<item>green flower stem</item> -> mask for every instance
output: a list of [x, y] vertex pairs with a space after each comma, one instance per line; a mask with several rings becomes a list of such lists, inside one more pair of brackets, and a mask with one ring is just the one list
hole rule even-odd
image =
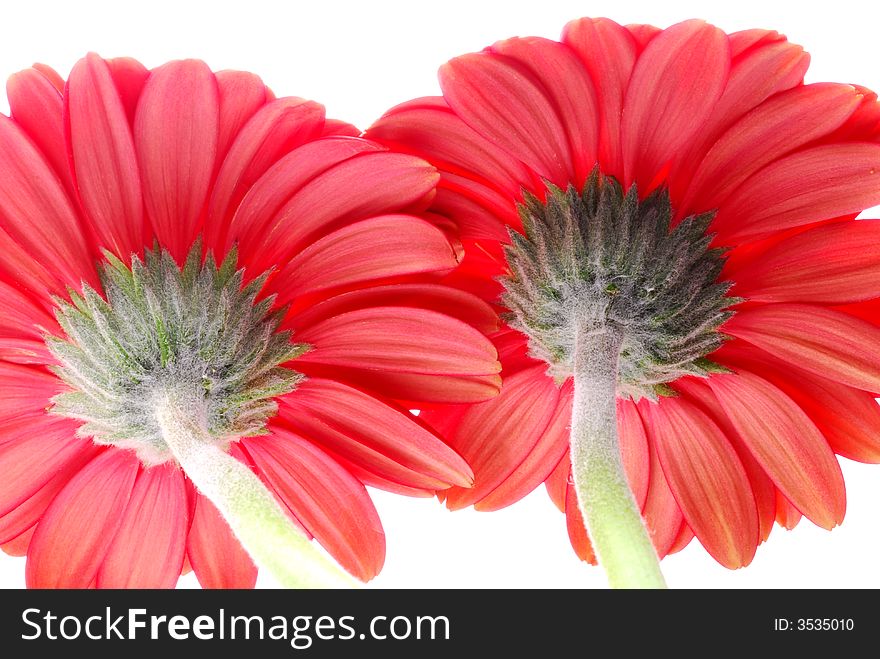
[[595, 552], [612, 588], [666, 588], [657, 556], [628, 483], [621, 458], [617, 429], [616, 398], [618, 363], [623, 334], [609, 327], [591, 332], [579, 326], [575, 339], [574, 380], [575, 386], [570, 440], [573, 478], [582, 515]]
[[282, 586], [292, 588], [335, 588], [356, 586], [356, 582], [322, 554], [296, 527], [258, 477], [246, 466], [222, 450], [208, 433], [204, 420], [199, 418], [199, 405], [187, 397], [166, 393], [161, 396], [156, 407], [156, 416], [164, 441], [199, 491], [213, 502], [236, 536], [258, 566], [267, 569]]

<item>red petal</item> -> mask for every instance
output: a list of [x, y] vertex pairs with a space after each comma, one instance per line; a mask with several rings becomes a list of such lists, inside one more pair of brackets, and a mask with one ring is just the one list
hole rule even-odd
[[572, 51], [560, 43], [537, 37], [510, 39], [496, 43], [488, 50], [509, 59], [538, 82], [555, 110], [566, 134], [573, 167], [573, 181], [579, 184], [586, 179], [597, 161], [598, 109], [595, 89], [587, 71]]
[[723, 326], [723, 331], [745, 340], [783, 360], [816, 374], [853, 387], [873, 392], [880, 392], [880, 329], [868, 322], [831, 309], [803, 304], [771, 304], [740, 311]]
[[193, 516], [193, 520], [187, 540], [187, 555], [198, 580], [203, 588], [211, 589], [254, 588], [257, 576], [257, 569], [250, 557], [233, 534], [229, 526], [209, 499], [198, 493]]
[[679, 532], [675, 540], [669, 550], [668, 555], [670, 555], [681, 551], [695, 538], [693, 530], [688, 526], [686, 522], [683, 522], [679, 530]]
[[635, 66], [627, 89], [621, 123], [622, 145], [627, 186], [634, 180], [644, 194], [657, 174], [681, 151], [710, 115], [726, 84], [730, 62], [727, 36], [716, 28], [701, 21], [694, 20], [681, 23], [663, 31], [650, 41]]
[[346, 312], [370, 307], [401, 306], [433, 310], [460, 320], [487, 334], [497, 331], [499, 322], [497, 314], [489, 305], [470, 293], [442, 285], [416, 283], [371, 287], [335, 296], [315, 305], [311, 305], [287, 318], [288, 327], [303, 328]]
[[446, 100], [459, 117], [481, 135], [527, 164], [539, 175], [561, 185], [572, 179], [571, 158], [566, 132], [559, 115], [533, 75], [511, 59], [483, 52], [467, 54], [456, 58], [441, 67], [439, 74], [440, 84]]
[[435, 169], [422, 160], [407, 155], [384, 152], [366, 152], [347, 159], [319, 174], [303, 185], [277, 213], [261, 238], [261, 260], [254, 267], [260, 269], [265, 264], [284, 262], [298, 250], [347, 223], [369, 217], [403, 210], [432, 193], [439, 178]]
[[363, 484], [317, 447], [291, 432], [277, 428], [271, 437], [244, 439], [243, 445], [266, 480], [284, 503], [310, 532], [345, 569], [363, 581], [371, 580], [381, 570], [385, 556], [385, 536], [376, 510]]
[[603, 173], [623, 179], [623, 172], [620, 133], [620, 127], [625, 93], [636, 59], [636, 45], [631, 33], [613, 21], [604, 18], [596, 19], [584, 18], [568, 23], [563, 30], [562, 41], [575, 51], [592, 78], [597, 91], [600, 121], [598, 146], [599, 160]]
[[74, 435], [79, 424], [69, 419], [46, 417], [40, 420], [29, 423], [19, 433], [19, 437], [0, 443], [0, 473], [4, 474], [0, 482], [0, 515], [4, 515], [26, 500], [63, 469], [68, 462], [76, 457], [88, 441]]
[[820, 226], [798, 234], [775, 245], [732, 275], [736, 283], [733, 295], [764, 302], [803, 302], [833, 304], [842, 304], [880, 297], [880, 220], [864, 220], [839, 222]]
[[648, 492], [642, 512], [645, 523], [659, 557], [663, 558], [668, 554], [678, 535], [683, 519], [682, 513], [670, 489], [659, 460], [655, 437], [657, 430], [650, 421], [651, 415], [647, 407], [654, 404], [644, 399], [637, 405], [648, 438], [650, 459]]
[[218, 89], [213, 74], [205, 63], [195, 59], [168, 63], [152, 71], [141, 96], [134, 124], [134, 138], [144, 189], [144, 204], [158, 240], [181, 264], [195, 239], [215, 166], [218, 136], [219, 110]]
[[218, 165], [225, 157], [232, 143], [243, 127], [265, 103], [269, 101], [266, 87], [258, 76], [248, 72], [226, 70], [215, 73], [219, 103], [219, 120], [217, 146]]
[[[474, 470], [475, 478], [474, 488], [469, 489], [458, 488], [448, 491], [446, 505], [452, 509], [460, 509], [476, 503], [500, 485], [520, 466], [537, 444], [555, 416], [560, 394], [552, 379], [544, 374], [544, 367], [539, 367], [521, 371], [505, 379], [501, 393], [492, 400], [474, 405], [469, 408], [452, 436], [448, 438], [452, 446], [461, 453]], [[553, 464], [551, 460], [546, 474]]]
[[325, 289], [338, 288], [391, 277], [450, 271], [458, 264], [456, 253], [443, 232], [428, 222], [413, 216], [401, 215], [387, 215], [364, 220], [344, 227], [315, 242], [288, 262], [283, 268], [275, 285], [284, 291], [278, 301], [283, 304], [298, 296]]
[[12, 75], [7, 82], [7, 94], [12, 118], [28, 135], [43, 154], [69, 195], [75, 194], [64, 137], [63, 110], [62, 95], [49, 78], [35, 69], [31, 68]]
[[51, 398], [61, 392], [63, 386], [58, 378], [42, 369], [0, 361], [0, 424], [13, 420], [37, 417], [44, 417]]
[[483, 511], [498, 510], [518, 501], [531, 492], [547, 479], [561, 458], [566, 455], [569, 443], [572, 403], [572, 380], [568, 380], [559, 390], [558, 399], [553, 415], [537, 442], [526, 457], [500, 485], [475, 504], [475, 509]]
[[56, 497], [43, 515], [30, 545], [26, 569], [27, 585], [32, 588], [83, 588], [89, 586], [94, 579], [120, 525], [140, 464], [131, 452], [112, 449], [101, 454], [76, 474]]
[[141, 185], [133, 140], [125, 108], [113, 80], [107, 63], [94, 53], [76, 63], [71, 72], [65, 97], [65, 113], [76, 183], [82, 205], [91, 220], [101, 245], [126, 261], [132, 253], [139, 252], [144, 244], [143, 207]]
[[644, 507], [647, 497], [650, 480], [650, 456], [645, 428], [637, 409], [632, 401], [623, 399], [617, 399], [617, 426], [620, 445], [621, 457], [631, 491], [640, 510]]
[[167, 463], [141, 471], [134, 486], [119, 529], [98, 572], [96, 584], [98, 588], [173, 588], [177, 582], [183, 561], [189, 520], [183, 474], [176, 466]]
[[776, 519], [779, 524], [788, 530], [794, 529], [802, 519], [802, 514], [781, 492], [777, 491], [777, 496]]
[[570, 472], [570, 456], [567, 451], [545, 481], [545, 487], [551, 500], [561, 512], [565, 513], [565, 505], [566, 493]]
[[759, 537], [758, 514], [749, 481], [736, 453], [722, 432], [707, 415], [685, 401], [669, 398], [649, 406], [654, 437], [663, 472], [689, 526], [709, 553], [726, 568], [735, 569], [750, 563], [757, 548]]
[[733, 375], [715, 375], [709, 378], [709, 383], [738, 433], [781, 491], [808, 517], [819, 526], [830, 529], [842, 521], [846, 508], [845, 490], [840, 468], [831, 450], [819, 431], [803, 411], [784, 393], [765, 380], [746, 371]]
[[386, 479], [417, 489], [444, 489], [455, 483], [468, 487], [472, 482], [472, 472], [464, 460], [406, 411], [378, 398], [338, 382], [317, 378], [309, 378], [291, 395], [281, 399], [280, 415], [287, 424], [303, 436], [318, 443], [330, 453], [339, 455]]
[[35, 527], [31, 527], [19, 535], [0, 546], [0, 550], [8, 555], [16, 557], [21, 557], [26, 556], [32, 538], [35, 531]]
[[285, 154], [318, 136], [324, 125], [324, 107], [316, 103], [297, 98], [282, 98], [266, 104], [255, 113], [235, 137], [220, 168], [211, 197], [205, 235], [207, 244], [218, 248], [225, 247], [225, 233], [232, 217], [248, 190], [267, 170]]
[[678, 215], [683, 216], [690, 213], [716, 209], [752, 175], [763, 167], [800, 147], [829, 133], [838, 127], [853, 113], [861, 97], [851, 85], [816, 84], [798, 87], [774, 96], [743, 117], [721, 136], [702, 161], [693, 175], [689, 189]]
[[430, 310], [402, 307], [379, 307], [353, 311], [329, 318], [299, 332], [298, 340], [311, 344], [314, 348], [298, 359], [297, 363], [306, 374], [324, 373], [363, 384], [373, 390], [396, 398], [440, 402], [472, 402], [493, 396], [498, 391], [500, 367], [494, 346], [483, 334], [463, 322]]
[[776, 231], [857, 212], [880, 203], [880, 186], [878, 182], [880, 166], [880, 144], [851, 143], [819, 146], [803, 150], [776, 161], [754, 174], [733, 193], [719, 210], [711, 228], [718, 233], [719, 242], [727, 244], [737, 241], [752, 240]]
[[761, 542], [766, 540], [772, 530], [776, 512], [776, 488], [764, 469], [757, 461], [728, 418], [711, 389], [704, 379], [688, 377], [675, 381], [675, 389], [682, 392], [687, 400], [707, 414], [721, 430], [728, 441], [737, 453], [739, 460], [747, 474], [758, 512]]
[[105, 60], [125, 111], [129, 124], [133, 125], [139, 98], [150, 73], [141, 63], [131, 58], [124, 57]]
[[590, 542], [578, 503], [576, 491], [572, 484], [568, 483], [566, 490], [565, 504], [566, 524], [570, 542], [578, 558], [593, 565], [597, 564], [595, 553]]

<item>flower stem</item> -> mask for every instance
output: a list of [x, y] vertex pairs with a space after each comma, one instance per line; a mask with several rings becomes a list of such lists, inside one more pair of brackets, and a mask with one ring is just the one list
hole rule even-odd
[[610, 327], [590, 332], [579, 326], [575, 340], [574, 381], [575, 386], [570, 441], [573, 479], [584, 521], [599, 563], [605, 571], [611, 588], [666, 588], [657, 556], [628, 483], [621, 457], [617, 430], [616, 397], [618, 362], [622, 339], [620, 332]]
[[320, 552], [294, 524], [256, 474], [222, 449], [207, 431], [207, 423], [198, 415], [199, 405], [189, 397], [172, 392], [161, 395], [156, 407], [156, 415], [165, 442], [186, 473], [201, 493], [213, 502], [238, 539], [257, 565], [268, 570], [282, 586], [292, 588], [319, 588], [350, 587], [357, 584]]

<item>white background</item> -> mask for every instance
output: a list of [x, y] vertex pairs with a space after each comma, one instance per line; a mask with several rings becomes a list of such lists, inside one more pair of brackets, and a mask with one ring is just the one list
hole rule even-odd
[[[51, 65], [65, 76], [76, 59], [91, 49], [106, 57], [132, 55], [150, 68], [170, 59], [197, 56], [213, 67], [245, 69], [260, 74], [278, 95], [298, 95], [325, 103], [329, 115], [366, 127], [390, 106], [411, 97], [437, 93], [436, 68], [452, 56], [479, 49], [496, 40], [515, 35], [558, 36], [566, 20], [586, 15], [605, 15], [621, 23], [652, 23], [663, 28], [684, 18], [703, 17], [728, 32], [753, 27], [773, 28], [806, 47], [814, 58], [807, 81], [853, 82], [880, 90], [880, 65], [876, 29], [880, 12], [867, 2], [779, 2], [738, 0], [732, 3], [635, 1], [606, 3], [602, 2], [447, 0], [428, 2], [273, 2], [259, 1], [39, 2], [4, 3], [0, 20], [0, 79], [38, 60]], [[377, 492], [374, 497], [388, 535], [386, 570], [371, 584], [376, 587], [604, 587], [602, 572], [576, 560], [568, 544], [563, 519], [541, 488], [518, 504], [497, 513], [449, 512], [432, 500], [413, 500]], [[880, 466], [860, 465], [842, 459], [849, 501], [845, 524], [829, 534], [805, 522], [791, 533], [777, 527], [750, 567], [733, 572], [719, 567], [695, 541], [684, 551], [663, 561], [664, 570], [671, 587], [880, 587]], [[0, 587], [23, 587], [24, 560], [0, 555]], [[181, 581], [182, 586], [196, 585], [192, 574]], [[273, 586], [270, 579], [261, 575], [259, 586]], [[3, 94], [0, 110], [7, 111]]]

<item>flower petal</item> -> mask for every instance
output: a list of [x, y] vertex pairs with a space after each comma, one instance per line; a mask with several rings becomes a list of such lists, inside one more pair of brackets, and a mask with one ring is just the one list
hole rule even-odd
[[201, 494], [197, 494], [192, 523], [187, 539], [187, 555], [194, 572], [201, 586], [207, 589], [249, 589], [255, 586], [257, 575], [257, 569], [250, 557], [233, 534], [228, 524], [222, 517], [212, 502]]
[[443, 285], [415, 283], [370, 287], [338, 295], [314, 305], [310, 305], [288, 317], [285, 325], [296, 329], [310, 326], [327, 319], [347, 312], [370, 307], [401, 306], [433, 310], [458, 319], [486, 334], [490, 334], [498, 330], [499, 319], [494, 310], [485, 302], [471, 293]]
[[859, 212], [880, 203], [880, 144], [864, 143], [850, 143], [817, 146], [800, 151], [776, 161], [751, 176], [730, 196], [719, 210], [712, 225], [720, 244], [731, 244], [748, 239], [752, 240], [776, 231]]
[[825, 439], [803, 411], [784, 393], [765, 380], [745, 370], [735, 374], [713, 375], [709, 383], [734, 427], [777, 486], [811, 521], [824, 528], [832, 528], [843, 520], [846, 504], [845, 488], [839, 465]]
[[475, 504], [475, 510], [488, 511], [501, 509], [518, 501], [531, 492], [547, 479], [562, 456], [566, 455], [569, 444], [572, 404], [573, 385], [570, 379], [559, 390], [555, 410], [546, 427], [529, 453], [501, 484]]
[[29, 588], [85, 588], [92, 583], [121, 523], [140, 464], [131, 452], [111, 448], [98, 456], [75, 475], [53, 501], [40, 521], [30, 545], [26, 567], [26, 581]]
[[722, 31], [701, 21], [691, 20], [673, 26], [663, 31], [650, 41], [636, 63], [627, 89], [622, 116], [621, 129], [626, 186], [635, 181], [643, 194], [648, 191], [655, 178], [674, 159], [710, 115], [726, 84], [730, 63], [728, 39]]
[[453, 59], [441, 67], [439, 74], [440, 84], [446, 100], [454, 111], [467, 124], [491, 142], [518, 158], [530, 167], [540, 176], [562, 185], [572, 178], [574, 173], [570, 167], [571, 157], [566, 133], [561, 120], [551, 102], [531, 74], [512, 60], [485, 52], [467, 54]]
[[184, 556], [189, 520], [183, 474], [177, 466], [166, 463], [142, 471], [137, 478], [119, 528], [97, 575], [97, 588], [173, 588], [179, 577]]
[[35, 417], [41, 419], [50, 403], [50, 398], [61, 392], [63, 386], [57, 377], [41, 369], [0, 361], [0, 419], [0, 423], [5, 423], [11, 420]]
[[320, 322], [299, 332], [298, 340], [311, 344], [314, 348], [296, 360], [299, 368], [307, 374], [329, 374], [362, 384], [375, 391], [406, 400], [423, 400], [437, 402], [471, 402], [493, 396], [498, 391], [500, 367], [495, 349], [489, 340], [477, 330], [461, 321], [430, 310], [402, 307], [378, 307], [347, 312]]
[[401, 215], [385, 215], [357, 222], [337, 230], [314, 243], [287, 262], [278, 276], [280, 281], [276, 285], [283, 291], [278, 300], [283, 304], [299, 296], [327, 289], [336, 289], [373, 280], [427, 273], [441, 273], [451, 271], [458, 263], [455, 251], [444, 233], [429, 222], [413, 216]]
[[827, 134], [839, 127], [853, 112], [859, 104], [861, 95], [850, 85], [826, 84], [812, 84], [798, 87], [778, 94], [751, 111], [729, 128], [712, 147], [691, 177], [688, 192], [678, 213], [680, 217], [693, 213], [716, 209], [754, 173], [786, 154]]
[[377, 512], [363, 484], [329, 456], [314, 445], [289, 431], [275, 428], [271, 437], [251, 437], [241, 441], [263, 476], [282, 501], [306, 528], [346, 570], [363, 581], [369, 581], [381, 570], [385, 556], [385, 537]]
[[258, 76], [248, 72], [225, 70], [215, 73], [219, 105], [219, 117], [217, 147], [217, 156], [218, 166], [224, 159], [232, 143], [245, 124], [249, 121], [260, 108], [270, 100], [264, 83]]
[[144, 244], [143, 200], [137, 160], [131, 131], [125, 108], [107, 63], [94, 53], [78, 61], [71, 71], [64, 100], [73, 169], [82, 206], [91, 222], [101, 246], [110, 250], [123, 260], [128, 260], [131, 254], [139, 252]]
[[47, 482], [65, 468], [66, 464], [80, 453], [82, 446], [89, 441], [74, 435], [79, 424], [69, 419], [47, 417], [27, 423], [18, 432], [19, 437], [0, 442], [0, 473], [4, 474], [0, 482], [0, 515], [4, 515], [29, 498]]
[[781, 492], [777, 491], [776, 519], [779, 524], [788, 530], [794, 529], [802, 519], [802, 514]]
[[586, 530], [585, 524], [578, 503], [575, 487], [569, 482], [566, 488], [565, 506], [566, 524], [570, 542], [578, 558], [593, 565], [597, 565], [597, 560]]
[[447, 493], [446, 505], [452, 509], [460, 509], [476, 503], [504, 482], [523, 462], [539, 442], [556, 414], [560, 393], [552, 379], [544, 375], [544, 368], [540, 366], [519, 372], [507, 378], [499, 395], [492, 400], [474, 405], [467, 409], [460, 423], [448, 441], [467, 461], [474, 470], [475, 481], [472, 489], [456, 488]]
[[596, 19], [584, 18], [569, 22], [563, 30], [562, 41], [576, 52], [593, 80], [597, 94], [599, 118], [598, 160], [604, 173], [622, 179], [624, 174], [621, 149], [620, 128], [625, 93], [637, 56], [637, 46], [630, 32], [613, 21], [602, 18]]
[[754, 301], [769, 302], [807, 302], [817, 304], [842, 304], [880, 297], [880, 220], [837, 222], [816, 227], [779, 242], [755, 259], [737, 269], [730, 276], [736, 282], [732, 294]]
[[147, 214], [159, 242], [179, 263], [183, 262], [196, 237], [202, 212], [214, 171], [218, 139], [219, 105], [217, 84], [212, 73], [205, 63], [197, 60], [186, 60], [168, 63], [152, 71], [141, 95], [134, 124], [134, 140], [144, 188], [144, 202]]
[[332, 455], [338, 455], [386, 479], [417, 489], [444, 489], [455, 483], [467, 487], [472, 483], [472, 472], [465, 461], [412, 415], [388, 402], [336, 381], [311, 377], [297, 388], [294, 394], [281, 399], [279, 413], [285, 424], [302, 436], [315, 442]]
[[813, 373], [853, 387], [876, 393], [880, 391], [880, 329], [870, 323], [841, 312], [821, 307], [799, 304], [771, 304], [740, 311], [723, 326], [723, 331], [745, 340], [781, 359]]
[[647, 407], [650, 412], [655, 441], [663, 472], [689, 526], [709, 553], [723, 566], [733, 569], [748, 565], [754, 556], [759, 541], [759, 524], [755, 500], [745, 471], [732, 447], [722, 432], [706, 414], [683, 400], [668, 398]]

